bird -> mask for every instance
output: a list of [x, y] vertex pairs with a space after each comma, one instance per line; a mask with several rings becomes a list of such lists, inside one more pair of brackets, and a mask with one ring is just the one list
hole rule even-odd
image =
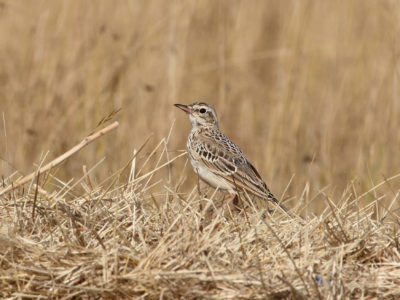
[[196, 102], [189, 105], [179, 104], [173, 104], [178, 108], [184, 111], [187, 115], [191, 123], [192, 127], [187, 139], [187, 152], [192, 166], [194, 170], [203, 181], [215, 188], [231, 195], [224, 203], [227, 204], [239, 195], [240, 190], [244, 190], [254, 195], [273, 202], [290, 215], [288, 210], [284, 205], [279, 202], [269, 189], [259, 173], [239, 147], [220, 131], [219, 127], [218, 118], [215, 109], [210, 105], [204, 102]]

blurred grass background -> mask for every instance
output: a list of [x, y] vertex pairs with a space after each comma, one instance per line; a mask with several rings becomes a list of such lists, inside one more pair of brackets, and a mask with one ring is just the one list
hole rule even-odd
[[[63, 153], [92, 131], [99, 120], [116, 108], [123, 108], [117, 117], [121, 125], [118, 131], [86, 148], [67, 162], [57, 173], [63, 178], [80, 177], [82, 163], [92, 167], [104, 154], [108, 158], [94, 173], [100, 180], [125, 164], [136, 149], [153, 133], [151, 144], [155, 145], [163, 137], [167, 136], [172, 124], [176, 119], [169, 145], [170, 153], [184, 149], [190, 125], [185, 115], [171, 104], [204, 101], [213, 105], [218, 112], [221, 129], [242, 148], [277, 196], [281, 195], [293, 176], [287, 195], [298, 197], [309, 183], [311, 195], [326, 187], [330, 193], [340, 195], [352, 179], [362, 191], [399, 172], [400, 160], [399, 38], [400, 34], [400, 1], [390, 1], [288, 1], [210, 1], [39, 1], [1, 0], [0, 5], [0, 139], [0, 175], [7, 176], [17, 170], [25, 174], [31, 172], [43, 153], [49, 150], [49, 160]], [[192, 171], [187, 169], [187, 189], [196, 182]], [[383, 192], [399, 189], [399, 181], [385, 185]], [[182, 158], [173, 170], [180, 170], [184, 162]]]

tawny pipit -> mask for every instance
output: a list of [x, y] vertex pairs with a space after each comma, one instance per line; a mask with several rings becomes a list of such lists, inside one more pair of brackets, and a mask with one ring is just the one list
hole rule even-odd
[[274, 196], [269, 190], [258, 172], [236, 144], [235, 144], [219, 130], [217, 115], [213, 107], [207, 103], [197, 102], [189, 105], [175, 104], [175, 106], [183, 110], [187, 114], [192, 125], [192, 128], [187, 140], [187, 151], [194, 170], [201, 179], [213, 187], [228, 193], [231, 195], [227, 202], [233, 200], [239, 192], [240, 188], [252, 194], [271, 201], [278, 205], [286, 212], [288, 211]]

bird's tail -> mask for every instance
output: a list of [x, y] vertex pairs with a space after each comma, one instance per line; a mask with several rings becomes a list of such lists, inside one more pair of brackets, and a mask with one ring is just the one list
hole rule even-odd
[[277, 205], [290, 216], [293, 217], [291, 213], [289, 211], [283, 204], [278, 201], [272, 193], [272, 192], [268, 190], [268, 194], [267, 197], [269, 201], [273, 202]]

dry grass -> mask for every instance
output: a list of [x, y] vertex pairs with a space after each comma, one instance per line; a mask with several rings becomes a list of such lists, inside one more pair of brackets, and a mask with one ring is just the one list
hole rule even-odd
[[[0, 197], [0, 296], [14, 298], [50, 296], [55, 298], [82, 297], [214, 298], [301, 297], [333, 299], [343, 297], [399, 297], [399, 238], [398, 223], [400, 119], [399, 70], [400, 2], [359, 0], [343, 1], [280, 0], [224, 1], [2, 1], [0, 5], [0, 173], [4, 187], [63, 153], [92, 131], [101, 119], [115, 109], [122, 108], [117, 118], [121, 125], [118, 131], [89, 146], [51, 173], [39, 176], [40, 190], [35, 194], [35, 181], [12, 193]], [[209, 214], [214, 202], [218, 206], [221, 196], [210, 191], [197, 192], [197, 180], [184, 158], [172, 159], [182, 154], [190, 122], [171, 104], [197, 101], [207, 101], [216, 107], [222, 130], [238, 144], [256, 166], [274, 193], [306, 219], [303, 223], [277, 214], [263, 217], [264, 206], [249, 201], [246, 207], [250, 222], [238, 211], [211, 220]], [[83, 183], [82, 165], [88, 166], [94, 190]], [[130, 160], [134, 149], [139, 149], [150, 135], [150, 140], [137, 156], [133, 168]]]
[[[321, 215], [308, 217], [304, 220], [288, 218], [276, 211], [273, 215], [265, 214], [265, 208], [257, 208], [251, 199], [246, 200], [247, 219], [243, 210], [225, 211], [218, 210], [217, 217], [209, 217], [222, 200], [211, 191], [198, 193], [196, 186], [188, 195], [180, 192], [183, 176], [173, 185], [154, 180], [154, 176], [180, 156], [167, 158], [167, 140], [163, 139], [156, 150], [163, 150], [153, 158], [158, 166], [148, 173], [142, 173], [136, 169], [139, 163], [136, 159], [127, 165], [130, 177], [125, 183], [120, 182], [124, 170], [120, 170], [100, 185], [82, 184], [86, 192], [81, 192], [72, 182], [64, 183], [52, 176], [33, 180], [31, 187], [0, 197], [0, 265], [2, 270], [0, 284], [0, 298], [55, 298], [60, 299], [81, 298], [212, 299], [297, 299], [378, 298], [391, 299], [400, 296], [400, 231], [397, 217], [380, 205], [379, 198], [364, 208], [359, 204], [368, 193], [358, 194], [354, 186], [350, 186], [336, 205], [326, 198], [327, 207]], [[304, 196], [295, 210], [299, 212], [311, 200]], [[150, 187], [155, 185], [162, 191], [161, 196], [149, 192]], [[57, 185], [55, 192], [46, 192], [46, 186]], [[35, 183], [42, 187], [36, 191]], [[399, 198], [392, 196], [393, 203]], [[78, 182], [85, 181], [84, 176]]]

